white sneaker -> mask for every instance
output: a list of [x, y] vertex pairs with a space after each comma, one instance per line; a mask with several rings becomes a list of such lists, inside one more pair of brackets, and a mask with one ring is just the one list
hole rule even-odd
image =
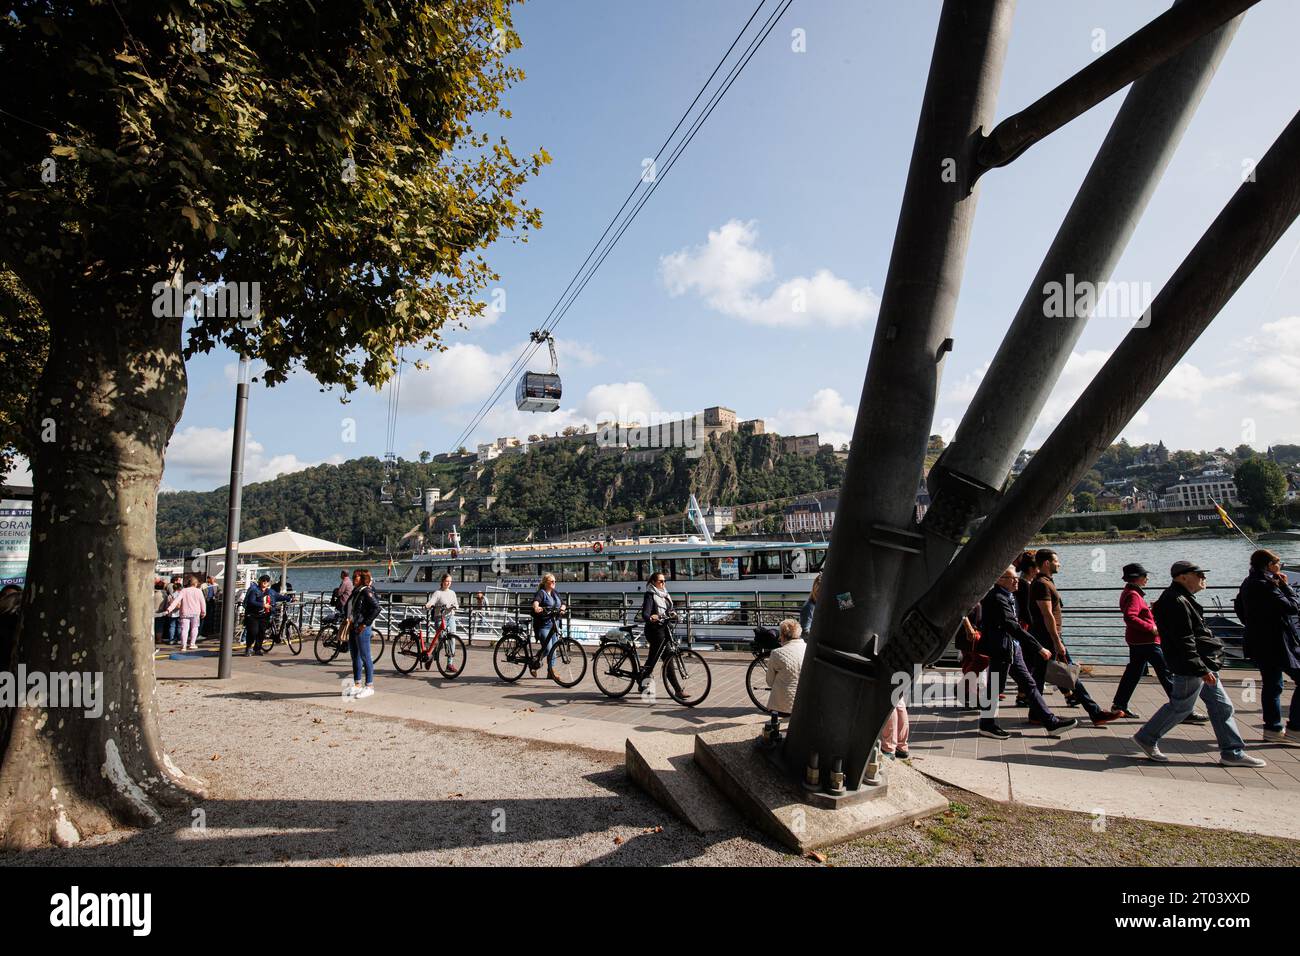
[[345, 697], [353, 697], [359, 692], [360, 688], [356, 684], [347, 683], [343, 689], [342, 694]]
[[360, 699], [373, 696], [375, 692], [373, 687], [366, 687], [363, 689], [359, 690], [353, 695], [356, 699]]
[[1264, 767], [1268, 764], [1263, 760], [1243, 752], [1238, 756], [1234, 757], [1230, 757], [1226, 755], [1221, 755], [1220, 764], [1224, 766], [1247, 767]]
[[1157, 744], [1149, 746], [1134, 736], [1134, 742], [1150, 760], [1157, 762], [1164, 763], [1170, 762], [1170, 758], [1161, 751]]

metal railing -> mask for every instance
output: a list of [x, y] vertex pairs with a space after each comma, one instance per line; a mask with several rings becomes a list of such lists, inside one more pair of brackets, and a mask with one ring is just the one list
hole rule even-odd
[[[782, 600], [756, 592], [731, 592], [683, 595], [674, 603], [680, 616], [678, 636], [700, 650], [747, 651], [756, 626], [776, 629], [785, 618], [798, 619], [803, 604], [802, 600]], [[1064, 639], [1074, 661], [1087, 664], [1122, 665], [1128, 662], [1124, 623], [1118, 607], [1120, 588], [1060, 588], [1065, 601]], [[597, 644], [603, 632], [639, 622], [644, 593], [622, 592], [604, 594], [599, 597], [568, 596], [560, 589], [569, 610], [563, 621], [565, 634], [587, 644]], [[504, 624], [511, 622], [530, 624], [532, 595], [526, 592], [493, 592], [480, 604], [470, 594], [457, 612], [458, 634], [470, 642], [493, 644], [500, 638]], [[1242, 659], [1241, 647], [1244, 630], [1231, 607], [1235, 586], [1210, 586], [1201, 597], [1211, 627], [1226, 643], [1226, 667], [1251, 667], [1251, 662]], [[325, 616], [333, 612], [327, 592], [296, 592], [294, 601], [280, 607], [308, 638], [316, 632]], [[381, 612], [374, 625], [391, 636], [402, 620], [410, 616], [422, 617], [427, 628], [431, 623], [430, 611], [420, 603], [404, 603], [391, 594], [380, 595]], [[1109, 594], [1114, 598], [1105, 606], [1084, 606], [1070, 602], [1070, 595]], [[939, 665], [955, 664], [960, 656], [951, 643], [939, 659]]]

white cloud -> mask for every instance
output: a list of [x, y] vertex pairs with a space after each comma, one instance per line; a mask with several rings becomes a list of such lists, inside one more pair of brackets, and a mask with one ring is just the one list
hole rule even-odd
[[803, 407], [791, 410], [782, 409], [766, 418], [765, 423], [768, 430], [785, 436], [818, 433], [822, 444], [829, 443], [838, 448], [842, 444], [850, 442], [858, 408], [846, 402], [835, 389], [824, 388], [817, 391]]
[[[603, 360], [602, 355], [592, 348], [574, 340], [557, 338], [555, 341], [557, 353], [557, 359], [561, 372], [574, 366], [589, 367], [600, 364]], [[549, 356], [545, 349], [540, 349], [537, 354], [532, 364], [539, 368], [544, 366], [548, 368]], [[540, 361], [545, 358], [545, 362]]]
[[[494, 389], [521, 350], [514, 349], [499, 353], [491, 353], [476, 344], [457, 343], [442, 351], [420, 356], [427, 367], [420, 369], [408, 367], [402, 371], [400, 404], [402, 413], [452, 408], [483, 401]], [[513, 384], [508, 393], [513, 398]]]
[[[175, 432], [167, 448], [165, 460], [167, 489], [208, 489], [228, 483], [229, 479], [233, 438], [233, 428], [191, 427]], [[250, 431], [245, 444], [244, 478], [245, 484], [269, 480], [282, 475], [307, 469], [323, 463], [338, 464], [345, 459], [337, 454], [322, 460], [305, 461], [292, 454], [283, 454], [267, 457], [264, 446], [255, 440]]]
[[711, 308], [730, 316], [761, 325], [798, 328], [818, 324], [838, 328], [864, 325], [876, 316], [879, 300], [869, 287], [859, 289], [825, 269], [819, 269], [810, 277], [798, 276], [782, 282], [765, 297], [758, 288], [773, 279], [775, 272], [771, 255], [754, 247], [759, 234], [754, 223], [731, 220], [718, 229], [709, 232], [706, 244], [660, 257], [660, 275], [671, 296], [693, 292], [701, 296]]
[[639, 420], [643, 425], [650, 414], [660, 411], [659, 402], [647, 386], [639, 381], [596, 385], [590, 390], [579, 405], [579, 411], [591, 421], [618, 420]]
[[[1242, 337], [1235, 348], [1196, 363], [1181, 361], [1155, 390], [1151, 398], [1124, 427], [1121, 434], [1132, 442], [1164, 440], [1171, 448], [1203, 449], [1247, 443], [1261, 450], [1269, 444], [1296, 442], [1300, 437], [1294, 418], [1300, 407], [1300, 316], [1292, 316], [1261, 324], [1256, 333]], [[1112, 353], [1104, 350], [1073, 351], [1026, 443], [1030, 448], [1039, 447], [1071, 407]], [[936, 420], [946, 415], [950, 422], [961, 417], [989, 367], [987, 363], [943, 390]]]

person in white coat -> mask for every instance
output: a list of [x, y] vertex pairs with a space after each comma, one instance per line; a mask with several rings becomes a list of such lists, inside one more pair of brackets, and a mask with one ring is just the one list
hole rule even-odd
[[787, 717], [792, 711], [802, 662], [807, 644], [802, 638], [802, 628], [797, 620], [787, 619], [780, 622], [778, 633], [780, 644], [769, 656], [766, 665], [766, 675], [769, 688], [768, 710]]

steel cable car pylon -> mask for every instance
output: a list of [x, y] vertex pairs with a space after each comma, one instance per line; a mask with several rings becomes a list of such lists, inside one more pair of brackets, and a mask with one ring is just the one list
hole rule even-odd
[[562, 395], [562, 386], [559, 374], [554, 340], [549, 331], [538, 330], [531, 333], [530, 338], [535, 343], [546, 342], [549, 350], [551, 365], [549, 373], [525, 371], [519, 380], [516, 391], [516, 405], [519, 410], [538, 412], [552, 412], [558, 409]]

